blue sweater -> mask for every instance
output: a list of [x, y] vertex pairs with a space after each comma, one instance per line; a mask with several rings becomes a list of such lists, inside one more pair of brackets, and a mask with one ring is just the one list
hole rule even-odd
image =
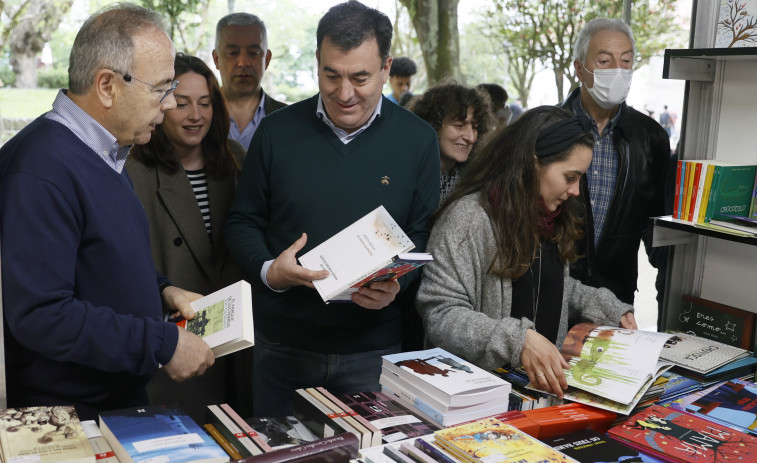
[[[396, 301], [382, 310], [368, 310], [351, 303], [324, 304], [316, 290], [303, 286], [291, 288], [282, 293], [272, 291], [263, 285], [259, 276], [263, 262], [273, 259], [306, 232], [309, 239], [300, 256], [382, 204], [417, 246], [413, 251], [424, 252], [429, 233], [428, 220], [439, 204], [439, 151], [436, 133], [429, 125], [407, 110], [384, 100], [380, 117], [350, 143], [344, 145], [329, 127], [316, 116], [317, 96], [276, 111], [263, 119], [252, 140], [224, 232], [230, 251], [247, 272], [254, 286], [253, 301], [256, 331], [271, 341], [316, 352], [339, 354], [363, 352], [387, 348], [400, 342], [402, 306]], [[408, 278], [417, 278], [419, 272], [412, 272]], [[409, 281], [403, 277], [403, 289]]]
[[125, 170], [119, 175], [64, 126], [43, 116], [36, 120], [0, 149], [0, 235], [2, 247], [2, 275], [8, 397], [9, 406], [75, 404], [86, 418], [100, 410], [136, 405], [147, 402], [144, 387], [158, 365], [171, 361], [178, 339], [177, 327], [162, 320], [162, 303], [157, 286], [162, 277], [157, 274], [151, 258], [147, 219]]

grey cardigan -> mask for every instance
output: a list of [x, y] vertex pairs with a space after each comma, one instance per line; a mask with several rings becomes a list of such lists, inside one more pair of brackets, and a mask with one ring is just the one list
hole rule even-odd
[[[527, 329], [534, 329], [534, 323], [526, 318], [517, 319], [510, 317], [512, 301], [512, 281], [490, 274], [488, 270], [495, 254], [496, 245], [494, 231], [488, 216], [479, 202], [479, 193], [464, 197], [452, 204], [437, 221], [432, 229], [427, 248], [435, 260], [424, 267], [416, 305], [423, 319], [427, 344], [440, 347], [485, 369], [492, 369], [506, 364], [519, 366]], [[622, 303], [607, 289], [586, 286], [571, 277], [565, 265], [564, 276], [564, 291], [561, 314], [556, 345], [561, 346], [567, 332], [569, 315], [605, 325], [618, 326], [620, 319], [626, 312], [633, 311], [633, 306]]]

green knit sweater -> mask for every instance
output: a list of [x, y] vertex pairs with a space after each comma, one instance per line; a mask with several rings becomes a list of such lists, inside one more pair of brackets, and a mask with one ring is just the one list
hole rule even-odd
[[[380, 205], [384, 206], [416, 245], [415, 251], [424, 251], [429, 234], [428, 220], [439, 204], [439, 151], [436, 133], [430, 126], [405, 109], [383, 100], [381, 116], [346, 146], [316, 114], [318, 95], [264, 117], [253, 138], [224, 231], [231, 252], [245, 270], [253, 286], [254, 315], [256, 332], [271, 341], [316, 352], [342, 354], [382, 349], [400, 342], [400, 318], [402, 308], [396, 302], [381, 310], [368, 310], [351, 303], [325, 305], [315, 289], [296, 286], [280, 293], [270, 290], [261, 282], [260, 271], [264, 262], [275, 258], [305, 232], [308, 236], [307, 244], [300, 254], [305, 253]], [[417, 272], [412, 272], [409, 279], [418, 278]], [[410, 281], [401, 281], [403, 291]]]

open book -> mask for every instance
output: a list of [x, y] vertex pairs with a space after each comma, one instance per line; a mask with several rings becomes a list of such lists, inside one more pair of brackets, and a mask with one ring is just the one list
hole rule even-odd
[[361, 286], [367, 286], [376, 281], [387, 281], [395, 279], [414, 269], [419, 267], [432, 260], [431, 255], [424, 253], [407, 253], [414, 248], [414, 244], [389, 214], [383, 206], [379, 207], [303, 255], [299, 259], [300, 265], [311, 270], [327, 270], [331, 273], [325, 279], [313, 281], [314, 286], [325, 302], [349, 302], [353, 293], [357, 292]]
[[[626, 329], [617, 327], [601, 326], [594, 323], [581, 323], [570, 329], [561, 349], [561, 353], [571, 367], [565, 373], [569, 387], [565, 394], [565, 398], [623, 414], [630, 413], [656, 378], [673, 366], [673, 363], [660, 360], [661, 350], [672, 334]], [[541, 390], [532, 382], [528, 387], [532, 389]]]
[[219, 357], [254, 345], [254, 334], [251, 289], [250, 284], [243, 280], [235, 283], [191, 303], [196, 315], [192, 320], [186, 320], [182, 318], [169, 320], [199, 336], [212, 348], [215, 357]]

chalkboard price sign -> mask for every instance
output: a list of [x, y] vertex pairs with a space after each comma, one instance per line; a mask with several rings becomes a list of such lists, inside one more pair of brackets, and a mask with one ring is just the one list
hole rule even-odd
[[715, 302], [683, 294], [681, 309], [678, 319], [680, 324], [678, 329], [702, 337], [745, 349], [751, 350], [753, 346], [755, 330], [755, 321], [757, 314]]

